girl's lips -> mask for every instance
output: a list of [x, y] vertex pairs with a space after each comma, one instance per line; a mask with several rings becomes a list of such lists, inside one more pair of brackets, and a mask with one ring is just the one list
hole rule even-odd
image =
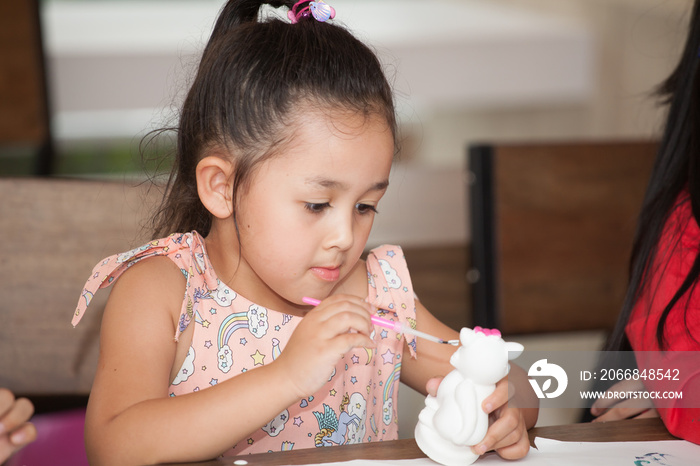
[[323, 280], [332, 282], [338, 280], [340, 276], [340, 267], [331, 268], [321, 267], [312, 267], [311, 270], [314, 275]]

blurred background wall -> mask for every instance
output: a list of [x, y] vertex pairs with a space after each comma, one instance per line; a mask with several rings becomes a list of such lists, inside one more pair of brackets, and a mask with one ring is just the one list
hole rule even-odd
[[[371, 242], [393, 241], [405, 244], [465, 242], [469, 240], [464, 179], [466, 145], [476, 142], [508, 141], [653, 138], [658, 134], [662, 114], [651, 94], [655, 86], [670, 72], [678, 55], [691, 2], [687, 0], [336, 0], [334, 4], [340, 20], [376, 49], [396, 87], [403, 137], [401, 160], [395, 171], [392, 189], [386, 199]], [[174, 123], [176, 111], [223, 0], [45, 0], [41, 4], [53, 128], [59, 155], [59, 172], [135, 171], [139, 169], [138, 139], [150, 130]], [[413, 222], [415, 211], [423, 214], [422, 222]]]

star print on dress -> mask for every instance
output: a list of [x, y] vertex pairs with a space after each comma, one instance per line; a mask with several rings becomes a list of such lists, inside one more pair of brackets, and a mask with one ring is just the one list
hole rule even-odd
[[267, 356], [263, 354], [262, 355], [258, 349], [255, 354], [249, 355], [253, 358], [255, 367], [256, 366], [261, 365], [263, 365], [264, 358]]
[[383, 364], [392, 364], [395, 355], [388, 348], [387, 351], [383, 354], [381, 356], [383, 360]]

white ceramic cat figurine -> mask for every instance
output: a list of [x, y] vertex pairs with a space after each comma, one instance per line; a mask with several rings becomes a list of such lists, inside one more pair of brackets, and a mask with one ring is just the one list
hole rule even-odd
[[480, 442], [484, 437], [488, 428], [488, 416], [481, 407], [482, 401], [495, 390], [495, 384], [508, 374], [510, 367], [508, 361], [517, 357], [523, 352], [523, 346], [517, 342], [504, 342], [499, 331], [474, 327], [476, 329], [462, 328], [460, 334], [461, 345], [449, 361], [455, 368], [440, 383], [436, 397], [428, 395], [415, 430], [415, 439], [420, 449], [432, 460], [446, 466], [468, 465], [473, 463], [479, 456], [473, 453], [470, 447]]

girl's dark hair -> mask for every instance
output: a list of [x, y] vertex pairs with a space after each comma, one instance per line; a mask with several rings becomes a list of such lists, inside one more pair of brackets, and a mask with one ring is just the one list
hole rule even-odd
[[260, 6], [266, 3], [273, 7], [294, 6], [294, 1], [231, 0], [222, 8], [204, 52], [195, 78], [181, 109], [177, 135], [176, 159], [168, 181], [162, 204], [152, 222], [156, 238], [175, 232], [197, 231], [205, 237], [211, 228], [211, 215], [198, 198], [195, 169], [199, 161], [214, 150], [223, 150], [233, 155], [235, 165], [233, 202], [234, 222], [236, 218], [236, 197], [249, 178], [253, 168], [273, 154], [292, 134], [288, 127], [300, 106], [307, 109], [309, 105], [325, 110], [339, 109], [354, 111], [369, 117], [375, 115], [384, 118], [396, 142], [396, 123], [392, 92], [375, 54], [343, 27], [326, 22], [318, 22], [312, 17], [302, 17], [295, 25], [274, 17], [260, 18]]
[[[624, 331], [634, 306], [647, 287], [652, 286], [650, 282], [651, 268], [659, 254], [658, 245], [665, 223], [675, 208], [679, 195], [684, 189], [688, 190], [693, 215], [696, 220], [700, 218], [700, 77], [698, 73], [698, 66], [700, 47], [700, 1], [696, 1], [691, 14], [687, 39], [679, 64], [671, 74], [658, 88], [656, 93], [668, 107], [667, 120], [639, 218], [631, 255], [629, 285], [618, 322], [608, 341], [607, 348], [611, 350], [629, 350], [630, 346]], [[665, 349], [664, 328], [669, 314], [676, 303], [687, 293], [692, 293], [700, 273], [700, 255], [698, 255], [682, 284], [664, 308], [656, 329], [656, 338], [660, 348]], [[684, 319], [689, 318], [685, 309]]]

